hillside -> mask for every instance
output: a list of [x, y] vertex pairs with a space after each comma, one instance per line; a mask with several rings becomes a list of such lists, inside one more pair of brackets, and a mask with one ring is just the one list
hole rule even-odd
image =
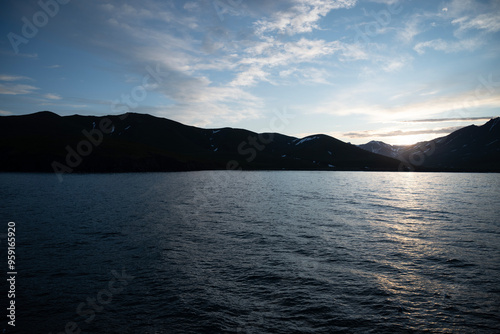
[[325, 135], [315, 135], [300, 139], [276, 133], [266, 133], [258, 134], [247, 130], [230, 128], [204, 129], [185, 125], [174, 121], [145, 114], [130, 113], [110, 116], [59, 116], [51, 112], [45, 111], [29, 115], [0, 117], [0, 171], [45, 172], [56, 172], [61, 174], [73, 172], [139, 172], [226, 169], [261, 170], [379, 170], [396, 171], [400, 163], [398, 160], [373, 153]]
[[381, 142], [377, 142], [373, 141], [359, 146], [365, 150], [401, 160], [408, 169], [422, 170], [427, 171], [460, 171], [483, 172], [500, 172], [500, 118], [496, 117], [481, 126], [471, 125], [458, 130], [446, 136], [408, 146], [396, 146]]

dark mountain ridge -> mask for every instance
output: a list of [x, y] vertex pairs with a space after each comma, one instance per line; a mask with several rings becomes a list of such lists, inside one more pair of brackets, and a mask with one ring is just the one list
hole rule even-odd
[[301, 139], [276, 133], [257, 133], [246, 130], [229, 128], [205, 129], [185, 125], [174, 121], [145, 114], [130, 113], [110, 116], [60, 116], [51, 112], [45, 111], [29, 115], [0, 117], [0, 171], [45, 172], [55, 172], [61, 174], [73, 172], [139, 172], [232, 169], [255, 170], [369, 170], [397, 171], [400, 166], [400, 161], [364, 150], [355, 146], [325, 135], [313, 135]]
[[500, 172], [500, 118], [496, 117], [481, 126], [471, 125], [458, 130], [446, 136], [408, 146], [397, 146], [373, 141], [359, 146], [365, 150], [401, 160], [408, 169], [412, 169], [424, 171], [461, 171], [484, 172]]

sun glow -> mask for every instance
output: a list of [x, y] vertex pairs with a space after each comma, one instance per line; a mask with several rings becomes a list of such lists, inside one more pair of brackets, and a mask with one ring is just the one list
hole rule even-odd
[[377, 139], [383, 141], [392, 145], [411, 145], [423, 141], [431, 140], [437, 137], [436, 136], [435, 134], [419, 134], [417, 135], [406, 135], [394, 136]]

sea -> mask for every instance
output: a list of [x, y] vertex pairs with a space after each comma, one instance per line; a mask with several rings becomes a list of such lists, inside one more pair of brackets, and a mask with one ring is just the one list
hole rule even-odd
[[[0, 174], [0, 242], [3, 277], [1, 333], [385, 333], [500, 333], [500, 174], [467, 173], [278, 171], [202, 171], [198, 172], [118, 174], [64, 174], [62, 182], [53, 174]], [[15, 226], [15, 268], [7, 268], [8, 226]], [[15, 302], [15, 326], [9, 325], [10, 303]], [[15, 279], [15, 297], [4, 298], [12, 288], [11, 276]]]

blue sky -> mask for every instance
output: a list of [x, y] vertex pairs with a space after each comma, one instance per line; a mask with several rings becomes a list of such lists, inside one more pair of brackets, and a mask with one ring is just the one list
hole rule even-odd
[[445, 135], [458, 128], [471, 124], [483, 124], [491, 117], [500, 115], [500, 2], [472, 0], [433, 1], [385, 0], [298, 0], [116, 1], [43, 0], [39, 1], [3, 1], [0, 22], [0, 115], [19, 115], [48, 109], [62, 115], [100, 115], [119, 114], [125, 111], [151, 114], [202, 127], [238, 127], [258, 132], [273, 131], [300, 137], [323, 132], [356, 145], [374, 139], [394, 144], [408, 144]]

